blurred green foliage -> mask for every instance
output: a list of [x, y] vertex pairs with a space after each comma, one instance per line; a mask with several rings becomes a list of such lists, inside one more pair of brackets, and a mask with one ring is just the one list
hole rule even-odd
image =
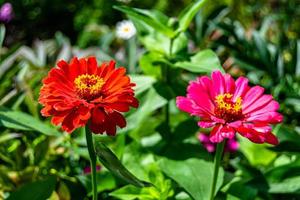
[[[84, 136], [80, 130], [69, 135], [54, 127], [39, 115], [40, 106], [37, 101], [42, 79], [58, 60], [95, 55], [99, 62], [116, 58], [118, 65], [133, 66], [129, 69], [132, 80], [137, 83], [136, 92], [141, 107], [128, 113], [126, 117], [128, 124], [116, 137], [96, 136], [96, 140], [108, 146], [127, 169], [126, 177], [113, 175], [103, 166], [97, 175], [99, 181], [98, 190], [100, 199], [165, 199], [198, 200], [205, 199], [208, 192], [207, 184], [211, 178], [211, 165], [212, 155], [206, 152], [195, 135], [200, 131], [195, 119], [181, 112], [176, 108], [174, 98], [179, 95], [183, 95], [188, 82], [200, 74], [207, 74], [216, 69], [223, 70], [235, 76], [246, 75], [252, 84], [260, 84], [280, 102], [280, 110], [284, 115], [284, 123], [273, 128], [281, 143], [275, 147], [253, 144], [243, 138], [239, 138], [240, 149], [237, 153], [225, 156], [218, 183], [217, 199], [299, 199], [300, 191], [299, 179], [300, 175], [300, 43], [300, 6], [297, 0], [262, 0], [258, 1], [250, 0], [237, 1], [227, 0], [217, 2], [209, 0], [203, 6], [201, 1], [195, 2], [190, 0], [178, 1], [157, 0], [133, 1], [126, 2], [118, 1], [33, 1], [17, 0], [12, 2], [16, 18], [11, 23], [1, 27], [0, 34], [0, 199], [82, 199], [91, 194], [90, 175], [84, 173], [84, 168], [89, 166], [88, 157]], [[115, 23], [127, 17], [135, 23], [138, 34], [128, 42], [115, 37]], [[133, 179], [130, 173], [142, 180], [153, 183], [152, 187], [139, 188], [127, 183]], [[105, 157], [108, 163], [119, 162], [113, 157]]]

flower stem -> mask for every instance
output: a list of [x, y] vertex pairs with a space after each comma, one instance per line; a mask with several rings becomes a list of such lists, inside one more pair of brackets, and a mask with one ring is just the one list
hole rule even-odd
[[87, 147], [88, 149], [90, 160], [91, 170], [92, 184], [93, 200], [97, 200], [97, 188], [96, 171], [96, 157], [95, 150], [94, 146], [92, 133], [87, 125], [85, 128], [86, 136]]
[[[171, 136], [170, 133], [170, 104], [169, 100], [168, 100], [165, 106], [165, 119], [167, 127], [168, 137], [169, 140]], [[170, 84], [169, 81], [170, 83], [169, 76], [169, 66], [167, 65], [165, 65], [165, 70], [163, 76], [164, 74], [165, 80], [165, 82], [168, 86]], [[169, 54], [169, 60], [171, 63], [172, 55], [172, 51], [173, 43], [174, 39], [172, 38], [170, 39]]]
[[136, 46], [135, 37], [133, 37], [128, 40], [128, 61], [129, 69], [129, 73], [134, 74], [136, 71], [135, 67], [136, 63], [135, 57], [137, 52], [136, 51]]
[[215, 191], [217, 182], [219, 169], [222, 156], [224, 148], [226, 142], [225, 140], [222, 142], [217, 144], [216, 154], [214, 160], [214, 167], [213, 180], [211, 188], [210, 200], [213, 200], [215, 195]]

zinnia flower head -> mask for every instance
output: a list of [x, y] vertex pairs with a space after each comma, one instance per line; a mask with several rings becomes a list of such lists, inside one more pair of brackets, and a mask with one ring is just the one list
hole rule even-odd
[[259, 86], [250, 87], [248, 84], [248, 79], [244, 77], [239, 77], [235, 82], [229, 74], [223, 74], [219, 71], [214, 71], [210, 78], [207, 76], [201, 76], [195, 81], [191, 81], [187, 89], [187, 97], [177, 97], [177, 105], [180, 110], [190, 113], [191, 115], [200, 117], [199, 126], [203, 128], [208, 128], [213, 127], [210, 136], [210, 141], [216, 143], [222, 142], [225, 138], [233, 138], [237, 132], [255, 143], [264, 143], [264, 142], [276, 145], [278, 142], [277, 138], [271, 133], [272, 128], [270, 124], [280, 123], [283, 119], [282, 115], [277, 112], [279, 105], [277, 101], [273, 100], [272, 95], [263, 94], [265, 89]]
[[117, 37], [122, 39], [127, 40], [134, 36], [136, 33], [136, 29], [133, 23], [131, 22], [133, 21], [128, 20], [124, 20], [122, 21], [117, 23], [116, 28], [116, 33]]
[[40, 92], [39, 102], [45, 107], [41, 111], [42, 115], [46, 117], [52, 116], [51, 122], [56, 125], [61, 125], [63, 130], [70, 132], [74, 131], [76, 128], [84, 126], [88, 123], [93, 133], [102, 133], [106, 132], [109, 135], [116, 135], [116, 126], [122, 128], [126, 126], [126, 120], [120, 112], [125, 112], [129, 111], [130, 107], [138, 108], [138, 101], [134, 96], [134, 92], [133, 88], [135, 84], [130, 82], [130, 78], [125, 74], [127, 70], [123, 67], [115, 68], [115, 61], [105, 62], [98, 66], [95, 57], [84, 58], [79, 60], [75, 57], [68, 63], [62, 60], [57, 63], [57, 67], [50, 70], [47, 77], [43, 78], [43, 85]]
[[13, 9], [11, 4], [10, 3], [6, 3], [2, 5], [0, 9], [0, 22], [5, 22], [7, 23], [12, 20], [13, 16]]
[[[216, 143], [211, 142], [208, 135], [204, 133], [201, 133], [197, 135], [199, 140], [207, 151], [210, 153], [215, 152], [216, 148]], [[239, 147], [239, 143], [237, 141], [235, 137], [232, 138], [227, 140], [226, 143], [224, 150], [226, 152], [235, 152], [237, 151]]]

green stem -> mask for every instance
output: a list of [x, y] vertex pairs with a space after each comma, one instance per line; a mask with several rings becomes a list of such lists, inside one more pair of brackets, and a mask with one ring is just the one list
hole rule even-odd
[[129, 69], [129, 73], [134, 74], [136, 70], [135, 68], [136, 62], [135, 55], [136, 57], [136, 46], [135, 37], [133, 37], [128, 40], [128, 61]]
[[226, 141], [225, 139], [223, 142], [217, 144], [216, 154], [214, 160], [214, 167], [213, 180], [211, 188], [210, 200], [213, 200], [215, 195], [215, 191], [217, 182], [219, 169], [222, 156], [224, 148]]
[[93, 200], [97, 200], [97, 188], [96, 171], [96, 157], [95, 150], [94, 146], [92, 133], [87, 125], [85, 128], [86, 136], [87, 147], [88, 149], [90, 159], [91, 171], [92, 180], [92, 184]]
[[[170, 134], [169, 136], [170, 132], [170, 104], [168, 100], [165, 106], [165, 120], [167, 125], [168, 133], [167, 132], [168, 136], [168, 139], [170, 139]], [[165, 82], [168, 86], [169, 84], [169, 67], [170, 66], [166, 65], [165, 66], [164, 74], [163, 75], [165, 79]], [[174, 38], [170, 39], [169, 56], [168, 54], [169, 60], [170, 62], [172, 58], [172, 52], [173, 42], [174, 40], [172, 39]]]

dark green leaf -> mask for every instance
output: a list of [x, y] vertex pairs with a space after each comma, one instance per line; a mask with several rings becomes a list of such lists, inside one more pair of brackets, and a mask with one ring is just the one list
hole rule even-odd
[[57, 178], [53, 177], [48, 178], [48, 179], [31, 183], [25, 185], [15, 192], [12, 193], [7, 200], [19, 200], [23, 199], [30, 200], [44, 200], [49, 198], [55, 188], [56, 180], [56, 179]]
[[104, 166], [108, 169], [115, 175], [130, 184], [134, 185], [138, 187], [145, 187], [152, 186], [152, 184], [144, 181], [140, 180], [136, 177], [130, 172], [126, 169], [116, 156], [110, 149], [100, 142], [96, 142], [95, 146], [96, 148], [96, 153], [99, 159]]
[[166, 84], [162, 82], [156, 82], [154, 85], [154, 87], [157, 93], [167, 100], [171, 100], [171, 99], [175, 98], [175, 95], [171, 87]]
[[251, 200], [255, 199], [256, 196], [258, 191], [256, 189], [246, 185], [241, 181], [236, 181], [232, 183], [231, 182], [229, 189], [225, 192], [239, 198], [240, 199], [247, 200]]
[[182, 141], [187, 138], [195, 134], [199, 129], [198, 125], [197, 127], [197, 122], [193, 119], [188, 119], [178, 124], [174, 131], [174, 135], [177, 141]]

